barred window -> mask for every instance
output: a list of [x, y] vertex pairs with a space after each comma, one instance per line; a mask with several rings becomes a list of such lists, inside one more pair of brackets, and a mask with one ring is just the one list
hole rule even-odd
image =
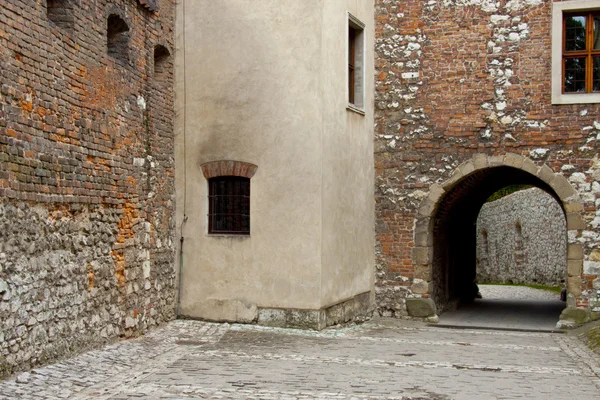
[[209, 179], [209, 233], [214, 234], [250, 235], [250, 179], [245, 177], [231, 176], [217, 176]]

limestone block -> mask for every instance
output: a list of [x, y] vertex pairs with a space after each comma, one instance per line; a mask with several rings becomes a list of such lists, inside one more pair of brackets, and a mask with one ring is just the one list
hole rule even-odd
[[590, 311], [591, 310], [587, 309], [569, 307], [564, 309], [560, 316], [560, 321], [573, 321], [577, 325], [583, 324], [589, 320], [590, 316]]
[[523, 164], [521, 167], [521, 169], [533, 175], [537, 175], [538, 167], [534, 162], [527, 158], [523, 158]]
[[422, 318], [431, 317], [436, 315], [436, 306], [434, 301], [430, 298], [410, 298], [406, 299], [406, 303], [408, 314], [413, 317], [418, 317]]
[[473, 162], [474, 167], [476, 170], [486, 168], [488, 165], [488, 160], [486, 155], [482, 154], [476, 154], [473, 158], [472, 162]]
[[549, 184], [555, 177], [555, 175], [553, 171], [548, 166], [544, 165], [538, 170], [537, 177]]
[[459, 168], [464, 177], [465, 176], [466, 176], [473, 172], [474, 172], [475, 168], [474, 164], [470, 161], [467, 161], [459, 166]]
[[416, 279], [420, 279], [428, 282], [432, 280], [432, 273], [431, 266], [429, 265], [416, 265], [414, 271], [414, 276]]
[[437, 204], [437, 203], [442, 197], [445, 193], [445, 191], [440, 185], [436, 184], [432, 184], [430, 187], [428, 198], [432, 203]]
[[416, 294], [427, 294], [431, 293], [431, 283], [423, 280], [421, 279], [414, 279], [413, 283], [411, 286], [411, 291]]
[[583, 264], [583, 271], [585, 275], [595, 275], [600, 276], [600, 262], [594, 261], [585, 261]]
[[578, 213], [568, 213], [567, 216], [567, 230], [582, 230], [586, 228], [586, 224]]
[[502, 155], [498, 155], [500, 156], [495, 156], [489, 157], [488, 162], [489, 166], [492, 167], [496, 166], [500, 166], [504, 165], [504, 156]]
[[583, 204], [579, 202], [566, 202], [562, 204], [564, 204], [565, 210], [568, 213], [577, 213], [583, 211]]
[[575, 276], [569, 276], [567, 280], [567, 287], [568, 293], [574, 295], [572, 296], [578, 297], [582, 294], [581, 287], [581, 277]]
[[560, 175], [555, 175], [555, 178], [551, 181], [550, 185], [562, 200], [568, 198], [577, 194], [575, 190], [564, 176]]
[[413, 262], [418, 265], [426, 265], [432, 262], [433, 254], [433, 247], [415, 247], [412, 252], [413, 256]]
[[509, 166], [517, 168], [521, 168], [523, 164], [524, 157], [521, 156], [513, 153], [507, 153], [504, 158], [504, 163]]
[[421, 216], [427, 217], [430, 216], [435, 208], [435, 203], [433, 203], [430, 199], [426, 199], [421, 205], [419, 209], [418, 214]]
[[568, 260], [568, 275], [571, 277], [580, 277], [583, 269], [583, 261], [581, 260]]
[[445, 190], [450, 190], [457, 182], [461, 180], [464, 176], [460, 169], [456, 169], [450, 178], [442, 183], [442, 188]]
[[582, 245], [577, 243], [578, 244], [569, 244], [567, 249], [568, 253], [568, 260], [582, 260], [583, 258], [583, 249]]

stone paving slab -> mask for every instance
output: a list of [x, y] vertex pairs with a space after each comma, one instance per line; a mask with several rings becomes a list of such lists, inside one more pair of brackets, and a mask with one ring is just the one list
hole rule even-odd
[[411, 322], [380, 319], [361, 325], [318, 332], [189, 321], [176, 321], [141, 338], [122, 342], [0, 382], [0, 399], [95, 399], [114, 400], [137, 399], [384, 399], [552, 399], [557, 398], [600, 399], [599, 360], [575, 337], [560, 334], [442, 329]]

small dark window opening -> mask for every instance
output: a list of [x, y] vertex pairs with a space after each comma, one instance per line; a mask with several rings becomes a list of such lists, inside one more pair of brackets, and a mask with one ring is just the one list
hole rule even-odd
[[107, 24], [107, 52], [109, 56], [122, 61], [128, 61], [129, 28], [128, 25], [122, 18], [115, 14], [113, 14], [108, 17]]
[[67, 30], [72, 30], [74, 26], [75, 21], [74, 12], [74, 0], [47, 0], [47, 16], [50, 21], [60, 28]]
[[220, 176], [209, 179], [209, 233], [214, 234], [250, 235], [250, 178], [231, 176]]
[[163, 82], [167, 80], [169, 76], [169, 72], [171, 69], [171, 63], [170, 54], [169, 50], [165, 47], [161, 45], [157, 45], [154, 50], [154, 79], [159, 82]]

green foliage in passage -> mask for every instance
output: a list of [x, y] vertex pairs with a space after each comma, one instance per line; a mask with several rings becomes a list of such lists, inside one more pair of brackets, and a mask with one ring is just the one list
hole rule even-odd
[[491, 202], [499, 199], [509, 195], [518, 191], [528, 189], [534, 186], [530, 185], [511, 185], [503, 188], [497, 191], [489, 197], [486, 201], [487, 202]]

